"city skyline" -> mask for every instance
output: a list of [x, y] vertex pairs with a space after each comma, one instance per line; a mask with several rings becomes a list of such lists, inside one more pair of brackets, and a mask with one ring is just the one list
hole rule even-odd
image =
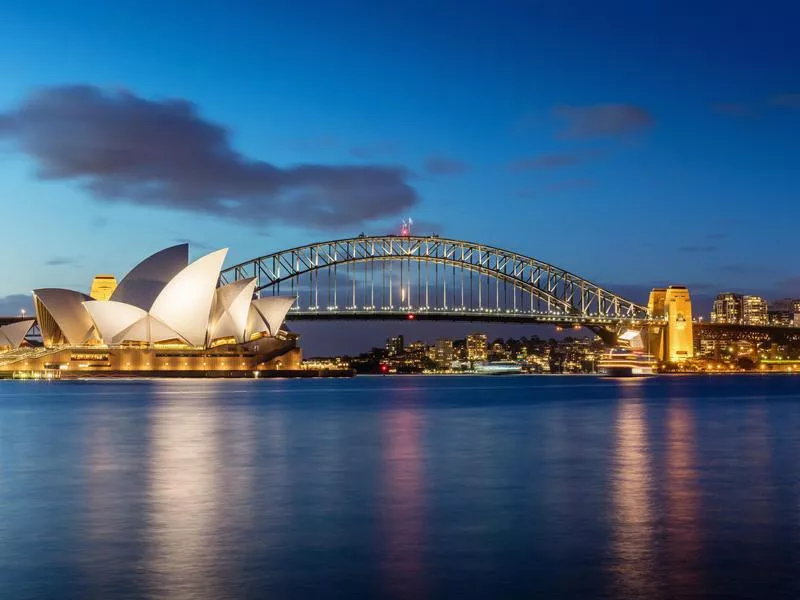
[[516, 250], [580, 274], [642, 304], [651, 286], [687, 284], [700, 313], [707, 314], [717, 292], [732, 291], [775, 299], [800, 295], [800, 278], [788, 245], [798, 213], [796, 132], [800, 121], [800, 43], [792, 34], [798, 8], [769, 1], [755, 13], [740, 2], [716, 8], [677, 3], [659, 12], [619, 2], [598, 7], [585, 1], [559, 7], [511, 1], [494, 10], [481, 3], [409, 3], [395, 8], [367, 2], [307, 3], [301, 7], [199, 6], [190, 13], [177, 5], [85, 3], [67, 8], [48, 2], [5, 10], [0, 65], [7, 75], [0, 90], [0, 174], [3, 178], [6, 220], [26, 225], [6, 230], [6, 243], [20, 251], [4, 259], [0, 314], [16, 313], [31, 290], [45, 283], [87, 291], [95, 273], [123, 273], [143, 254], [190, 239], [196, 257], [213, 247], [229, 247], [232, 262], [312, 241], [357, 234], [397, 232], [402, 218], [413, 216], [415, 231], [478, 241]]

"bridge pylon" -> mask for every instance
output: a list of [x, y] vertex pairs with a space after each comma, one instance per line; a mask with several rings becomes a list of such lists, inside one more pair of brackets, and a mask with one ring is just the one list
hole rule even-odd
[[652, 320], [646, 325], [647, 335], [647, 350], [661, 362], [670, 362], [677, 363], [685, 361], [693, 357], [693, 349], [692, 310], [690, 294], [686, 286], [672, 285], [666, 288], [655, 288], [651, 290], [648, 303], [648, 312]]

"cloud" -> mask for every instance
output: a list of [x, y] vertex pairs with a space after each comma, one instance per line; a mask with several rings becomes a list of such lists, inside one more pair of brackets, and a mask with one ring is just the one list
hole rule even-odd
[[800, 295], [800, 276], [794, 276], [778, 280], [775, 285], [777, 289], [782, 290], [782, 293], [793, 295], [793, 296]]
[[748, 275], [774, 275], [778, 273], [778, 269], [773, 266], [767, 265], [750, 264], [744, 263], [737, 263], [718, 266], [716, 271], [726, 274], [741, 276]]
[[76, 264], [74, 259], [66, 257], [55, 257], [44, 262], [45, 266], [61, 266], [72, 265]]
[[469, 166], [465, 163], [456, 159], [439, 156], [430, 156], [424, 162], [423, 167], [424, 171], [430, 175], [456, 175], [465, 173], [469, 170]]
[[351, 155], [357, 158], [367, 160], [372, 160], [383, 157], [396, 155], [399, 151], [400, 147], [398, 143], [390, 140], [381, 140], [351, 147], [349, 151]]
[[652, 128], [655, 123], [654, 117], [645, 109], [635, 105], [619, 103], [615, 104], [604, 104], [581, 106], [570, 106], [566, 105], [558, 106], [553, 109], [553, 115], [566, 122], [566, 128], [561, 131], [560, 136], [568, 138], [584, 138], [629, 136]]
[[509, 164], [509, 170], [513, 172], [519, 172], [533, 170], [539, 170], [554, 169], [578, 165], [587, 161], [600, 155], [602, 151], [596, 150], [585, 150], [571, 153], [563, 153], [543, 154], [514, 161]]
[[713, 245], [684, 245], [679, 248], [681, 252], [698, 253], [704, 253], [713, 252], [717, 250], [717, 246]]
[[198, 250], [211, 250], [214, 248], [212, 246], [206, 243], [193, 240], [187, 238], [177, 237], [172, 240], [174, 244], [189, 244], [190, 248]]
[[549, 191], [562, 191], [587, 188], [591, 187], [595, 185], [595, 181], [589, 178], [577, 178], [573, 179], [570, 179], [554, 182], [545, 187]]
[[713, 108], [716, 112], [733, 117], [745, 117], [752, 116], [755, 112], [753, 107], [747, 104], [741, 103], [720, 103], [713, 106]]
[[542, 169], [551, 169], [577, 165], [582, 162], [582, 158], [574, 154], [546, 154], [517, 160], [510, 163], [509, 168], [512, 172], [517, 172]]
[[19, 316], [22, 308], [24, 309], [28, 315], [34, 315], [33, 308], [32, 297], [28, 294], [12, 294], [4, 297], [0, 297], [0, 316]]
[[800, 93], [785, 93], [775, 95], [768, 99], [768, 104], [777, 107], [793, 109], [800, 109]]
[[229, 130], [202, 117], [193, 103], [179, 99], [150, 100], [122, 90], [111, 91], [88, 85], [48, 87], [31, 94], [19, 107], [0, 115], [0, 136], [13, 142], [36, 161], [40, 178], [78, 181], [99, 200], [135, 204], [210, 215], [250, 223], [273, 222], [323, 228], [350, 226], [402, 213], [418, 202], [418, 196], [408, 182], [411, 173], [403, 167], [370, 165], [348, 166], [309, 164], [281, 167], [245, 156], [232, 147]]

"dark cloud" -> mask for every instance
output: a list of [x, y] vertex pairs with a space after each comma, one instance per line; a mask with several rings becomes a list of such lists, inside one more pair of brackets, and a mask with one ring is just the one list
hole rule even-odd
[[755, 112], [753, 107], [747, 104], [741, 103], [722, 103], [714, 105], [713, 109], [717, 112], [732, 117], [745, 117], [752, 116]]
[[679, 248], [681, 252], [698, 253], [704, 253], [713, 252], [717, 250], [717, 246], [711, 245], [684, 245]]
[[186, 238], [176, 237], [171, 241], [175, 244], [189, 244], [191, 249], [204, 250], [211, 250], [214, 248], [212, 246], [206, 243], [193, 240]]
[[337, 166], [310, 164], [280, 167], [242, 155], [232, 147], [228, 129], [204, 119], [194, 104], [178, 99], [150, 100], [126, 91], [110, 91], [91, 86], [48, 87], [31, 95], [16, 109], [0, 115], [0, 136], [12, 141], [36, 161], [40, 178], [80, 181], [97, 199], [145, 205], [205, 214], [252, 223], [278, 221], [289, 224], [316, 227], [351, 226], [405, 212], [419, 200], [408, 181], [410, 172], [403, 167], [367, 165]]
[[783, 293], [795, 297], [800, 296], [800, 276], [794, 276], [781, 279], [776, 282], [775, 287]]
[[776, 95], [768, 99], [768, 104], [777, 107], [795, 109], [800, 109], [800, 93], [785, 93]]
[[72, 265], [76, 264], [74, 259], [66, 257], [55, 257], [44, 262], [44, 264], [48, 266], [61, 266]]
[[393, 156], [399, 153], [400, 147], [398, 143], [390, 140], [382, 140], [359, 145], [352, 146], [349, 151], [351, 155], [357, 158], [365, 160], [372, 160], [389, 156]]
[[430, 175], [456, 175], [464, 173], [469, 170], [469, 166], [463, 162], [455, 159], [439, 156], [430, 156], [424, 162], [423, 167], [424, 171]]
[[601, 150], [584, 150], [568, 153], [563, 153], [543, 154], [514, 161], [509, 164], [509, 169], [513, 172], [519, 172], [533, 170], [540, 170], [555, 169], [564, 167], [575, 166], [586, 162], [601, 155]]
[[722, 273], [741, 276], [745, 275], [773, 275], [778, 273], [778, 271], [774, 266], [742, 263], [737, 263], [733, 264], [728, 264], [717, 267], [717, 270]]
[[572, 166], [582, 163], [583, 158], [575, 154], [545, 154], [538, 156], [516, 160], [509, 164], [509, 169], [513, 172], [517, 172], [542, 169], [551, 169]]
[[21, 309], [24, 309], [29, 316], [34, 314], [33, 310], [32, 297], [28, 294], [12, 294], [4, 297], [0, 297], [0, 316], [19, 316], [21, 313]]
[[627, 136], [645, 131], [651, 128], [655, 122], [654, 117], [645, 109], [636, 105], [620, 104], [603, 104], [583, 106], [570, 106], [564, 105], [555, 107], [552, 114], [566, 122], [566, 128], [561, 131], [560, 136], [570, 138], [586, 138]]

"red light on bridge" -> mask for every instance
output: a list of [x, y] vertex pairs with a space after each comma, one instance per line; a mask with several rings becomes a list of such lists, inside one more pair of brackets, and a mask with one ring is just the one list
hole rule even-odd
[[415, 315], [413, 313], [409, 313], [407, 316], [408, 321], [409, 320], [413, 320], [415, 319]]
[[388, 367], [386, 364], [382, 364], [381, 363], [380, 368], [381, 373], [387, 373], [388, 371]]

